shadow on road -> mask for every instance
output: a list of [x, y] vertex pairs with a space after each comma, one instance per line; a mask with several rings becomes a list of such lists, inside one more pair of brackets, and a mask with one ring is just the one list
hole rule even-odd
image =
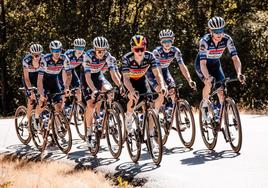
[[218, 160], [226, 158], [234, 158], [240, 155], [239, 153], [236, 153], [231, 150], [227, 150], [219, 152], [214, 151], [216, 150], [210, 150], [204, 149], [202, 150], [198, 150], [193, 152], [194, 156], [195, 157], [183, 159], [181, 161], [182, 165], [196, 165], [205, 164], [206, 162]]

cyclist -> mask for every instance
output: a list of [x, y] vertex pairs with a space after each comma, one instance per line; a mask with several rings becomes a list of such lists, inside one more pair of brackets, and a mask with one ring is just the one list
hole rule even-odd
[[[67, 72], [71, 72], [71, 73], [68, 80], [67, 77], [67, 76], [66, 71], [63, 71], [62, 74], [64, 85], [66, 85], [65, 91], [67, 95], [68, 95], [70, 87], [71, 85], [71, 88], [79, 88], [80, 84], [80, 80], [77, 74], [76, 69], [82, 66], [84, 55], [85, 54], [84, 51], [86, 45], [86, 41], [82, 38], [78, 38], [74, 40], [73, 45], [74, 45], [74, 49], [70, 49], [65, 52], [66, 58], [70, 65], [68, 70]], [[81, 91], [80, 89], [76, 91], [76, 95], [78, 102], [82, 102]]]
[[[62, 44], [59, 40], [55, 40], [51, 42], [50, 42], [49, 46], [50, 50], [51, 53], [49, 53], [43, 56], [42, 61], [41, 68], [38, 75], [38, 79], [37, 83], [38, 89], [40, 96], [39, 104], [36, 109], [35, 117], [37, 129], [40, 129], [39, 124], [39, 116], [45, 103], [47, 99], [46, 96], [47, 92], [50, 92], [50, 94], [53, 94], [61, 92], [61, 88], [59, 82], [59, 76], [61, 72], [64, 68], [67, 72], [70, 67], [69, 63], [66, 59], [66, 56], [63, 54], [61, 54], [62, 50]], [[55, 111], [57, 112], [61, 111], [62, 100], [60, 95], [57, 95], [52, 99], [55, 104]], [[70, 74], [66, 75], [70, 77]]]
[[[162, 74], [165, 82], [169, 90], [169, 95], [170, 93], [172, 101], [174, 104], [175, 96], [175, 87], [176, 85], [174, 80], [170, 73], [168, 68], [171, 62], [172, 62], [175, 58], [183, 75], [188, 82], [191, 88], [195, 89], [196, 87], [196, 83], [192, 80], [189, 72], [183, 61], [181, 53], [179, 49], [173, 45], [175, 39], [173, 31], [169, 29], [165, 29], [161, 31], [160, 30], [159, 37], [161, 45], [152, 51], [155, 56], [160, 62]], [[157, 91], [159, 90], [157, 83], [157, 82], [151, 71], [147, 72], [147, 77], [152, 87]], [[171, 110], [172, 108], [172, 103], [167, 105]]]
[[23, 84], [26, 89], [26, 94], [28, 98], [27, 107], [27, 117], [29, 118], [31, 112], [33, 108], [33, 101], [36, 100], [35, 94], [33, 90], [27, 90], [27, 88], [36, 87], [37, 87], [37, 82], [38, 72], [40, 68], [41, 61], [42, 55], [43, 57], [42, 51], [43, 53], [43, 47], [39, 44], [32, 44], [29, 49], [30, 53], [25, 56], [22, 61], [23, 67]]
[[[212, 86], [212, 82], [215, 78], [215, 81], [220, 81], [226, 79], [222, 69], [220, 59], [226, 47], [227, 47], [231, 55], [233, 62], [237, 75], [238, 80], [242, 83], [245, 81], [245, 76], [241, 72], [241, 63], [239, 58], [237, 54], [237, 51], [234, 45], [232, 38], [224, 32], [225, 22], [223, 18], [215, 16], [208, 21], [209, 33], [203, 36], [200, 41], [199, 46], [199, 52], [196, 58], [195, 63], [195, 69], [199, 77], [205, 85], [203, 89], [203, 96], [204, 102], [202, 107], [203, 121], [207, 121], [208, 101], [209, 94]], [[222, 105], [224, 97], [223, 91], [219, 89], [218, 93], [219, 101], [220, 101], [219, 105]]]
[[102, 72], [103, 67], [107, 65], [113, 81], [119, 87], [122, 85], [120, 79], [115, 71], [115, 67], [116, 59], [108, 51], [109, 45], [107, 39], [104, 37], [96, 37], [93, 41], [93, 46], [94, 48], [87, 51], [83, 61], [84, 75], [82, 80], [85, 99], [87, 101], [86, 114], [87, 136], [86, 140], [89, 148], [92, 146], [91, 139], [92, 131], [91, 127], [93, 119], [93, 116], [95, 109], [100, 109], [100, 103], [96, 107], [95, 100], [98, 95], [99, 91], [107, 91], [113, 88], [111, 84], [107, 81]]
[[[129, 100], [127, 104], [127, 110], [125, 122], [126, 127], [129, 134], [132, 130], [132, 117], [134, 105], [138, 103], [139, 98], [139, 94], [147, 93], [150, 89], [147, 87], [149, 86], [145, 76], [148, 70], [151, 69], [153, 73], [162, 92], [158, 97], [155, 102], [155, 111], [157, 115], [160, 107], [162, 105], [166, 91], [164, 84], [163, 78], [158, 67], [159, 63], [158, 61], [152, 53], [146, 50], [147, 41], [145, 37], [141, 35], [136, 35], [131, 38], [130, 43], [131, 47], [131, 51], [123, 56], [122, 72], [123, 76], [124, 84], [128, 91], [129, 92], [128, 97]], [[153, 136], [153, 130], [154, 129], [150, 128], [150, 135]]]

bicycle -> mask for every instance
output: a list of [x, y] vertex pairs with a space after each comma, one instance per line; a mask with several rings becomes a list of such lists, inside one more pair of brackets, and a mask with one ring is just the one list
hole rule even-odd
[[[155, 113], [153, 109], [153, 101], [152, 96], [157, 93], [145, 93], [143, 94], [139, 94], [140, 97], [144, 96], [144, 99], [135, 106], [134, 111], [132, 118], [132, 125], [133, 131], [129, 132], [126, 139], [126, 143], [129, 155], [132, 161], [136, 163], [140, 159], [141, 151], [141, 143], [147, 143], [147, 149], [153, 161], [156, 165], [160, 164], [162, 159], [163, 151], [160, 126], [158, 118]], [[149, 127], [153, 127], [154, 134], [150, 135]], [[145, 130], [146, 132], [146, 139], [145, 139]], [[150, 123], [154, 125], [149, 126]]]
[[93, 119], [93, 123], [91, 127], [92, 131], [91, 138], [91, 142], [93, 146], [89, 148], [90, 153], [94, 156], [96, 156], [100, 148], [100, 139], [106, 137], [107, 142], [109, 150], [113, 157], [117, 159], [120, 155], [122, 150], [123, 141], [122, 140], [122, 131], [120, 118], [118, 114], [115, 110], [115, 107], [111, 100], [110, 102], [109, 99], [109, 94], [113, 94], [113, 90], [108, 90], [110, 91], [100, 92], [99, 94], [95, 99], [95, 103], [100, 102], [103, 106], [102, 110], [103, 108], [102, 114], [103, 112], [103, 118], [100, 120], [96, 120], [97, 114], [95, 111]]
[[[242, 144], [242, 130], [239, 112], [237, 108], [236, 104], [232, 98], [228, 94], [227, 87], [229, 83], [234, 82], [239, 80], [237, 79], [233, 79], [227, 78], [222, 81], [216, 82], [215, 86], [216, 84], [221, 86], [218, 88], [213, 87], [212, 93], [209, 95], [208, 106], [204, 112], [206, 113], [207, 117], [206, 119], [203, 119], [202, 109], [204, 100], [201, 101], [199, 108], [199, 119], [202, 138], [207, 148], [211, 150], [215, 148], [217, 142], [218, 134], [220, 130], [223, 134], [225, 140], [230, 143], [232, 150], [237, 153], [240, 151]], [[218, 108], [217, 99], [216, 95], [219, 90], [223, 90], [224, 94], [224, 99], [223, 103], [220, 108]], [[225, 126], [223, 129], [222, 125], [222, 120], [224, 117]]]
[[[34, 144], [42, 153], [45, 150], [48, 144], [48, 137], [52, 135], [52, 139], [51, 141], [56, 143], [59, 148], [63, 153], [67, 154], [70, 150], [72, 146], [72, 136], [70, 127], [68, 121], [65, 116], [62, 112], [56, 112], [54, 106], [54, 102], [51, 100], [56, 96], [65, 94], [62, 91], [61, 93], [57, 93], [53, 94], [47, 93], [47, 105], [41, 113], [39, 118], [40, 130], [36, 129], [35, 122], [36, 124], [35, 116], [35, 112], [33, 111], [30, 118], [30, 129]], [[50, 134], [51, 129], [52, 130], [52, 134]]]
[[[84, 123], [84, 118], [85, 108], [83, 104], [84, 103], [78, 103], [76, 97], [75, 98], [76, 91], [80, 88], [74, 88], [70, 90], [70, 96], [66, 98], [66, 99], [64, 107], [64, 113], [66, 116], [69, 123], [70, 124], [74, 124], [76, 129], [79, 136], [82, 140], [85, 140], [85, 131], [86, 127]], [[72, 117], [74, 122], [72, 122], [71, 123]]]
[[[175, 90], [175, 101], [176, 101], [173, 105], [172, 109], [167, 109], [167, 103], [172, 102], [172, 101], [169, 94], [169, 96], [165, 98], [165, 105], [162, 106], [159, 111], [159, 119], [163, 134], [162, 135], [162, 142], [164, 146], [166, 144], [171, 129], [177, 131], [181, 141], [185, 147], [190, 148], [191, 148], [194, 143], [195, 139], [196, 130], [195, 129], [195, 123], [193, 114], [191, 106], [188, 102], [187, 100], [183, 99], [179, 96], [179, 90], [182, 88], [183, 84], [180, 84]], [[176, 127], [173, 127], [174, 117], [176, 121]]]
[[[23, 105], [22, 105], [18, 107], [15, 112], [15, 128], [17, 136], [21, 142], [22, 143], [26, 145], [31, 141], [31, 136], [29, 128], [29, 123], [27, 115], [27, 107]], [[37, 90], [37, 88], [36, 87], [24, 88], [26, 87], [23, 87], [19, 88], [19, 91], [25, 91], [23, 92], [30, 91], [34, 91], [36, 98], [38, 97]], [[33, 105], [33, 109], [36, 107], [37, 103], [37, 101], [33, 101], [31, 105]]]

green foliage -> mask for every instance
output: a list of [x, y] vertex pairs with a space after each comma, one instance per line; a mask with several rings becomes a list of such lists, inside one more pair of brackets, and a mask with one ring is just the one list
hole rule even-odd
[[[91, 42], [94, 37], [101, 35], [107, 37], [111, 46], [110, 51], [120, 61], [123, 54], [129, 51], [129, 41], [132, 35], [138, 33], [145, 35], [149, 41], [148, 49], [152, 50], [159, 45], [158, 34], [161, 29], [170, 28], [175, 32], [176, 38], [175, 44], [182, 52], [185, 63], [189, 69], [192, 76], [197, 83], [199, 91], [197, 93], [191, 94], [188, 86], [177, 67], [175, 63], [171, 66], [171, 71], [176, 81], [185, 83], [185, 88], [182, 92], [182, 96], [190, 100], [191, 104], [197, 105], [201, 98], [201, 90], [203, 86], [196, 74], [194, 70], [194, 62], [198, 49], [198, 41], [207, 31], [207, 20], [211, 17], [216, 15], [224, 17], [227, 22], [226, 32], [232, 36], [235, 42], [243, 66], [243, 70], [246, 74], [248, 86], [242, 93], [238, 85], [234, 86], [232, 95], [239, 101], [249, 108], [265, 108], [267, 101], [268, 91], [266, 87], [268, 78], [267, 63], [268, 55], [267, 44], [268, 40], [267, 21], [268, 14], [267, 7], [267, 1], [255, 0], [256, 1], [216, 0], [207, 1], [203, 0], [198, 1], [192, 0], [166, 0], [162, 1], [158, 0], [105, 0], [100, 1], [90, 0], [86, 1], [80, 0], [24, 0], [16, 1], [4, 0], [6, 23], [7, 41], [0, 44], [1, 50], [6, 52], [5, 59], [7, 66], [7, 78], [8, 90], [6, 91], [8, 104], [7, 110], [12, 114], [17, 106], [23, 102], [22, 95], [18, 93], [18, 88], [22, 84], [20, 79], [22, 72], [21, 60], [27, 52], [30, 43], [37, 42], [43, 45], [45, 50], [48, 51], [48, 45], [51, 40], [58, 39], [63, 43], [65, 49], [72, 48], [72, 41], [77, 37], [82, 37], [86, 39], [88, 48], [92, 47]], [[235, 76], [234, 68], [227, 52], [222, 58], [222, 62], [226, 75]]]

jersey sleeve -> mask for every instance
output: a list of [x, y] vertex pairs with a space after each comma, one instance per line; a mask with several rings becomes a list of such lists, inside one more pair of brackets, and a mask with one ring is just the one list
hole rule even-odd
[[28, 60], [25, 56], [22, 61], [23, 67], [23, 68], [28, 69]]
[[91, 73], [91, 69], [89, 65], [92, 61], [90, 57], [86, 54], [85, 54], [83, 58], [83, 63], [82, 64], [84, 71], [84, 73]]
[[203, 39], [201, 39], [199, 43], [199, 52], [200, 60], [206, 60], [207, 58], [207, 51], [208, 47], [207, 42]]
[[130, 64], [129, 60], [125, 57], [123, 57], [122, 60], [122, 73], [124, 74], [125, 73], [129, 73], [129, 68]]
[[108, 66], [109, 71], [116, 70], [115, 66], [116, 62], [116, 58], [110, 55], [110, 56], [107, 57], [106, 62]]
[[38, 74], [44, 75], [44, 74], [46, 70], [47, 64], [44, 57], [42, 57], [40, 62], [40, 66]]
[[175, 57], [178, 64], [184, 64], [184, 62], [182, 58], [182, 54], [180, 50], [177, 48], [175, 48], [176, 52], [175, 50]]
[[159, 63], [158, 66], [160, 66], [160, 59], [160, 55], [157, 49], [154, 49], [156, 50], [152, 50], [154, 51], [152, 52], [156, 59], [158, 60], [157, 63]]
[[63, 68], [66, 72], [70, 72], [73, 68], [70, 62], [70, 60], [67, 55], [65, 55], [64, 64], [63, 62], [64, 68]]
[[155, 57], [153, 53], [151, 53], [150, 56], [149, 61], [150, 59], [151, 65], [152, 70], [153, 69], [159, 67], [160, 63], [160, 61]]
[[227, 46], [229, 53], [230, 51], [231, 56], [233, 56], [237, 55], [237, 51], [233, 41], [231, 37], [230, 37], [227, 42]]

